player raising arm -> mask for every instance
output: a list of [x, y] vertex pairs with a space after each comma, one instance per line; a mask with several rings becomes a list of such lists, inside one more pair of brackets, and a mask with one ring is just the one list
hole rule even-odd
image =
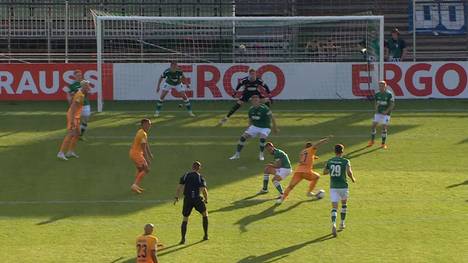
[[[184, 102], [186, 108], [190, 116], [195, 117], [192, 111], [192, 107], [190, 102], [186, 94], [186, 90], [184, 86], [186, 79], [181, 69], [180, 69], [175, 61], [172, 61], [169, 68], [165, 70], [161, 76], [158, 81], [156, 91], [158, 94], [161, 88], [163, 90], [160, 95], [160, 99], [158, 100], [155, 115], [157, 117], [159, 116], [163, 105], [163, 102], [170, 90], [174, 89], [181, 95]], [[164, 79], [165, 81], [162, 87], [161, 84]], [[186, 87], [189, 88], [189, 86], [187, 83]]]
[[137, 169], [136, 173], [136, 177], [134, 182], [131, 186], [131, 190], [139, 194], [143, 193], [143, 189], [140, 187], [140, 183], [144, 176], [149, 172], [149, 168], [151, 164], [151, 160], [153, 159], [153, 155], [151, 151], [149, 146], [147, 133], [148, 133], [151, 127], [151, 121], [148, 119], [142, 119], [140, 122], [140, 128], [137, 132], [130, 150], [129, 154], [130, 158], [134, 163]]
[[349, 194], [348, 185], [346, 177], [347, 175], [355, 184], [356, 180], [352, 172], [350, 161], [343, 157], [344, 151], [344, 146], [341, 144], [336, 144], [334, 148], [335, 153], [336, 157], [332, 158], [327, 162], [323, 172], [324, 175], [330, 174], [330, 196], [332, 204], [331, 216], [332, 226], [332, 232], [333, 236], [337, 237], [336, 224], [336, 219], [337, 215], [338, 203], [341, 199], [342, 208], [341, 209], [341, 221], [340, 228], [342, 231], [345, 227], [345, 221], [347, 210], [347, 201]]
[[157, 253], [157, 249], [160, 245], [158, 243], [158, 238], [153, 235], [154, 225], [152, 224], [146, 224], [144, 228], [144, 234], [138, 237], [136, 241], [137, 263], [158, 263]]
[[329, 142], [329, 139], [333, 137], [333, 135], [330, 135], [315, 142], [307, 142], [304, 149], [300, 152], [300, 160], [298, 165], [295, 170], [292, 178], [282, 197], [278, 202], [279, 203], [283, 202], [287, 198], [289, 194], [295, 187], [298, 183], [304, 179], [309, 181], [309, 187], [307, 192], [307, 196], [311, 197], [316, 195], [313, 191], [320, 177], [320, 174], [312, 170], [313, 168], [314, 160], [317, 159], [316, 153], [319, 147]]
[[71, 104], [73, 96], [81, 87], [81, 85], [80, 83], [83, 79], [82, 71], [78, 69], [75, 69], [73, 74], [74, 78], [75, 81], [68, 86], [69, 87], [64, 88], [64, 90], [66, 93], [68, 103]]
[[372, 121], [371, 139], [369, 142], [368, 147], [373, 146], [376, 134], [376, 128], [378, 124], [382, 124], [382, 141], [381, 146], [384, 150], [388, 148], [386, 142], [388, 131], [388, 127], [390, 120], [390, 116], [393, 109], [395, 105], [395, 101], [394, 96], [392, 92], [388, 90], [387, 85], [385, 81], [379, 81], [379, 91], [375, 95], [375, 112], [373, 122]]
[[[82, 111], [81, 112], [80, 135], [80, 139], [84, 141], [84, 134], [87, 129], [88, 125], [88, 122], [91, 115], [91, 107], [90, 102], [88, 97], [89, 93], [89, 92], [85, 94]], [[81, 87], [81, 83], [84, 79], [83, 78], [82, 71], [78, 69], [74, 71], [74, 77], [75, 81], [67, 87], [64, 91], [66, 91], [68, 103], [71, 104], [74, 95]]]
[[260, 97], [257, 95], [253, 95], [250, 99], [252, 106], [249, 110], [248, 114], [249, 118], [249, 126], [242, 136], [240, 138], [237, 146], [236, 153], [229, 159], [231, 160], [240, 159], [240, 153], [245, 143], [248, 138], [259, 136], [260, 146], [259, 160], [264, 161], [264, 151], [265, 147], [266, 139], [269, 136], [272, 126], [274, 134], [278, 132], [276, 121], [270, 109], [265, 105], [260, 103]]
[[58, 158], [64, 160], [68, 160], [68, 158], [73, 157], [78, 158], [78, 155], [74, 151], [75, 147], [80, 135], [80, 122], [81, 114], [83, 107], [85, 97], [89, 90], [89, 82], [83, 79], [80, 84], [82, 88], [76, 92], [73, 96], [71, 103], [67, 112], [67, 134], [64, 139], [61, 145], [59, 153], [57, 155]]
[[240, 108], [242, 104], [249, 101], [251, 97], [255, 95], [260, 97], [262, 103], [265, 103], [269, 108], [271, 102], [269, 98], [264, 98], [260, 91], [260, 88], [263, 87], [269, 95], [271, 93], [269, 87], [261, 79], [257, 77], [255, 69], [251, 68], [249, 71], [249, 75], [241, 80], [238, 84], [236, 88], [235, 94], [233, 94], [234, 97], [241, 87], [244, 87], [241, 97], [237, 99], [236, 103], [228, 113], [217, 125], [222, 125]]

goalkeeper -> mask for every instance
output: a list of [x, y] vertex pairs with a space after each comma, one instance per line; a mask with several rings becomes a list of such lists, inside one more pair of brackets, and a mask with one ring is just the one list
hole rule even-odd
[[271, 103], [271, 99], [263, 96], [261, 92], [261, 87], [267, 92], [270, 98], [271, 92], [269, 88], [263, 81], [263, 80], [256, 76], [256, 69], [250, 68], [248, 76], [240, 80], [233, 95], [234, 98], [239, 91], [241, 87], [245, 87], [243, 88], [241, 97], [238, 98], [235, 104], [224, 118], [220, 120], [218, 125], [222, 125], [227, 122], [228, 119], [240, 108], [242, 104], [249, 101], [252, 96], [256, 95], [260, 97], [263, 103], [270, 107]]

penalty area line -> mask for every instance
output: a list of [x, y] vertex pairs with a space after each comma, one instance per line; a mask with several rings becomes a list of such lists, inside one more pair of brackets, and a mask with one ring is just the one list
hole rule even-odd
[[[374, 112], [374, 109], [290, 109], [292, 110], [284, 109], [275, 109], [273, 106], [272, 111], [278, 113], [299, 112], [325, 112], [323, 113], [330, 112], [343, 113], [354, 112]], [[453, 109], [399, 109], [394, 111], [394, 113], [402, 112], [406, 113], [411, 112], [468, 112], [468, 110], [462, 108], [458, 109], [457, 107]], [[117, 113], [121, 112], [128, 113], [147, 113], [152, 111], [138, 110], [108, 110], [109, 113], [115, 112]], [[226, 113], [228, 110], [194, 110], [194, 113]], [[166, 110], [168, 111], [163, 110], [162, 113], [166, 112], [167, 113], [187, 113], [183, 110]]]
[[[375, 111], [371, 109], [293, 109], [289, 110], [285, 109], [278, 109], [272, 108], [273, 113], [315, 113], [313, 112], [322, 113], [351, 113], [353, 112], [372, 113]], [[463, 113], [468, 112], [468, 110], [463, 108], [445, 109], [437, 109], [399, 109], [394, 111], [395, 114], [402, 113], [455, 113], [459, 112]], [[142, 114], [154, 113], [150, 110], [115, 110], [105, 110], [101, 113], [93, 112], [93, 114], [124, 114], [128, 113], [133, 114], [135, 113]], [[16, 115], [23, 114], [40, 115], [46, 112], [59, 113], [60, 115], [66, 111], [43, 111], [40, 113], [32, 113], [25, 111], [1, 111], [0, 115]], [[194, 110], [194, 113], [212, 113], [214, 114], [227, 113], [227, 110]], [[175, 113], [186, 114], [185, 110], [163, 110], [161, 114], [168, 113]], [[248, 111], [246, 111], [239, 111], [244, 113]]]
[[148, 203], [163, 203], [173, 201], [172, 199], [162, 200], [164, 199], [155, 199], [153, 200], [50, 200], [36, 201], [32, 200], [26, 201], [0, 201], [0, 205], [35, 205], [52, 204], [50, 205], [59, 204], [67, 204], [65, 205], [72, 204], [130, 204], [139, 203], [143, 204]]

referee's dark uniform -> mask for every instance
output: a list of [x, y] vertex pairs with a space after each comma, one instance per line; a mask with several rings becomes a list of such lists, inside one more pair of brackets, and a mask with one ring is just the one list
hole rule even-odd
[[205, 179], [203, 177], [199, 172], [199, 170], [201, 167], [201, 163], [195, 161], [192, 166], [192, 171], [186, 173], [180, 178], [176, 196], [176, 202], [178, 201], [182, 188], [184, 197], [182, 213], [183, 215], [183, 220], [181, 226], [181, 239], [180, 244], [185, 244], [185, 238], [187, 230], [188, 219], [194, 207], [203, 217], [203, 225], [204, 235], [203, 240], [208, 240], [208, 215], [206, 207], [207, 199], [205, 201], [200, 195], [202, 190], [205, 198], [209, 197], [208, 196]]
[[200, 187], [206, 187], [206, 183], [202, 175], [197, 172], [192, 171], [187, 173], [180, 178], [179, 184], [184, 185], [184, 194], [183, 209], [182, 213], [184, 217], [189, 217], [191, 213], [194, 207], [200, 214], [206, 211], [206, 206], [200, 194]]

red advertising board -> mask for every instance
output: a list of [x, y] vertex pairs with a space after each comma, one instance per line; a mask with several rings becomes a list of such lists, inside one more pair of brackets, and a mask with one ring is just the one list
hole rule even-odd
[[[73, 82], [73, 70], [80, 69], [83, 73], [84, 78], [90, 81], [91, 85], [91, 90], [90, 99], [96, 99], [97, 95], [97, 86], [99, 83], [97, 76], [96, 64], [86, 63], [71, 63], [47, 64], [0, 64], [0, 100], [66, 100], [66, 94], [63, 89]], [[104, 100], [113, 100], [112, 64], [105, 64], [103, 70], [104, 85], [102, 89]]]

